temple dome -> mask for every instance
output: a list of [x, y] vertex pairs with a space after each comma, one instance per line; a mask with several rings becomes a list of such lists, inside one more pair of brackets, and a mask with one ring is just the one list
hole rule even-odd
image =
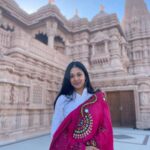
[[77, 15], [79, 14], [76, 14], [68, 21], [73, 22], [77, 22], [81, 20], [81, 18]]
[[86, 18], [80, 18], [78, 14], [78, 13], [77, 9], [76, 12], [74, 16], [69, 20], [70, 27], [73, 29], [74, 29], [77, 28], [75, 29], [80, 28], [87, 28], [88, 26], [88, 19]]
[[51, 4], [48, 4], [42, 7], [37, 10], [39, 12], [45, 12], [47, 10], [51, 10], [55, 12], [59, 12], [60, 14], [60, 12], [59, 8], [55, 5]]
[[100, 11], [97, 15], [93, 17], [92, 21], [97, 20], [98, 20], [103, 17], [107, 16], [108, 14], [105, 12], [104, 7], [102, 4], [100, 7]]
[[69, 20], [71, 23], [80, 22], [82, 20], [79, 16], [78, 10], [76, 8], [75, 15]]

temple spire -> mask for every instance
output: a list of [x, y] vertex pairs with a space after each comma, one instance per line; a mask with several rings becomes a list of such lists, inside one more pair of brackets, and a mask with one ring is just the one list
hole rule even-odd
[[100, 8], [100, 12], [104, 12], [105, 10], [104, 4], [103, 6], [101, 3]]
[[48, 0], [49, 4], [54, 4], [55, 2], [55, 0]]
[[75, 15], [70, 19], [73, 23], [74, 22], [78, 20], [80, 20], [78, 9], [75, 10]]
[[123, 20], [123, 24], [125, 24], [131, 21], [134, 17], [139, 18], [143, 16], [148, 16], [149, 14], [149, 12], [145, 3], [144, 0], [126, 0], [125, 13]]
[[75, 11], [75, 16], [79, 16], [79, 13], [77, 8]]

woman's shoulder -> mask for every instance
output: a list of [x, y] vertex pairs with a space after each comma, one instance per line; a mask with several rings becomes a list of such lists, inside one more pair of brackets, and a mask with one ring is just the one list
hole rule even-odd
[[64, 102], [68, 99], [66, 95], [61, 95], [57, 98], [57, 102], [56, 105], [62, 105], [64, 103], [66, 103]]
[[62, 102], [65, 100], [65, 95], [60, 95], [57, 99], [57, 103], [61, 103]]
[[96, 94], [99, 98], [100, 96], [105, 102], [106, 100], [106, 93], [104, 91], [97, 89], [95, 92], [95, 96]]

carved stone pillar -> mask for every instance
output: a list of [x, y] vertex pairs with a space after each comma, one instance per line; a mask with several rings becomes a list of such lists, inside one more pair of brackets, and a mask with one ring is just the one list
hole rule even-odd
[[150, 58], [148, 56], [148, 47], [146, 46], [144, 46], [144, 59], [146, 58]]
[[126, 56], [126, 52], [125, 45], [123, 42], [122, 47], [122, 55], [125, 56]]
[[0, 9], [0, 26], [3, 22], [3, 18], [2, 13], [2, 9]]
[[150, 92], [141, 92], [140, 95], [140, 105], [145, 106], [146, 106], [150, 105], [149, 96], [150, 96]]
[[55, 22], [47, 22], [46, 24], [48, 39], [48, 46], [53, 49], [54, 47], [54, 39], [56, 34], [57, 28], [57, 23]]
[[71, 54], [71, 46], [69, 42], [70, 41], [66, 41], [65, 52], [66, 55], [70, 56]]
[[112, 54], [112, 55], [116, 55], [120, 56], [120, 50], [119, 41], [116, 36], [113, 36], [111, 40], [111, 46], [112, 52], [111, 50]]
[[82, 61], [87, 68], [89, 67], [89, 61], [88, 63], [89, 57], [89, 48], [88, 43], [84, 43], [82, 46], [82, 54], [81, 58], [82, 56]]
[[120, 68], [121, 70], [122, 66], [121, 57], [121, 52], [118, 38], [115, 36], [113, 36], [111, 40], [111, 57], [112, 55], [111, 60], [111, 65], [114, 67], [119, 69]]
[[108, 55], [109, 53], [108, 46], [108, 42], [109, 41], [105, 40], [105, 51]]
[[48, 37], [48, 46], [53, 49], [54, 47], [54, 36], [50, 35]]
[[92, 52], [91, 55], [92, 53], [92, 58], [95, 54], [95, 44], [92, 44], [92, 50], [91, 48]]

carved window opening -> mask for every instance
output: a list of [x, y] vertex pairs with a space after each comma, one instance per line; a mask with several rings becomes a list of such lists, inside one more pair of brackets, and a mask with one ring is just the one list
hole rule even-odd
[[48, 36], [47, 35], [42, 33], [39, 33], [35, 35], [35, 39], [36, 39], [45, 44], [48, 45]]
[[5, 26], [2, 24], [1, 26], [0, 24], [0, 28], [6, 31], [8, 31], [13, 32], [14, 30], [14, 28], [12, 28], [8, 25], [9, 26]]
[[65, 43], [61, 37], [59, 36], [55, 36], [54, 41], [54, 47], [55, 49], [63, 54], [64, 54], [65, 48]]
[[103, 43], [98, 43], [96, 46], [96, 53], [99, 54], [105, 54], [105, 44]]

